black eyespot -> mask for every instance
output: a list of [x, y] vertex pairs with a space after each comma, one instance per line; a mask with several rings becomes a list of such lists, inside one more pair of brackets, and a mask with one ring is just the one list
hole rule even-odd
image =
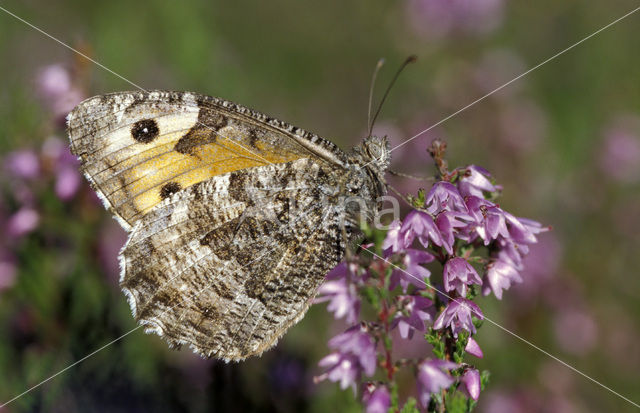
[[160, 192], [160, 198], [165, 199], [169, 197], [173, 194], [181, 190], [182, 189], [181, 185], [177, 182], [169, 182], [167, 183], [161, 187]]
[[131, 130], [131, 134], [133, 138], [137, 141], [141, 143], [149, 143], [153, 141], [159, 134], [159, 129], [157, 124], [155, 120], [151, 119], [145, 119], [137, 122], [132, 126]]

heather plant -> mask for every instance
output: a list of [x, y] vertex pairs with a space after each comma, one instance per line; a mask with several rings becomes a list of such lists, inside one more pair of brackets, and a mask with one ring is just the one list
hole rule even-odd
[[[387, 230], [364, 228], [365, 240], [358, 251], [328, 274], [326, 283], [320, 289], [318, 302], [329, 302], [327, 308], [337, 318], [342, 318], [352, 326], [328, 341], [331, 353], [318, 362], [323, 371], [316, 379], [338, 382], [343, 390], [352, 389], [368, 413], [394, 411], [465, 412], [472, 411], [489, 379], [489, 371], [479, 371], [473, 364], [473, 357], [484, 357], [479, 343], [473, 338], [485, 317], [474, 299], [480, 295], [493, 295], [499, 299], [512, 284], [522, 282], [523, 258], [538, 234], [549, 229], [530, 219], [519, 218], [502, 209], [496, 202], [501, 190], [486, 169], [473, 165], [449, 170], [445, 157], [446, 143], [436, 139], [428, 149], [437, 167], [437, 174], [430, 189], [405, 197], [412, 210], [402, 219], [393, 221]], [[431, 345], [432, 353], [412, 358], [398, 358], [396, 349], [410, 340], [425, 340]], [[399, 395], [409, 391], [399, 388], [398, 373], [406, 369], [413, 377], [415, 395], [401, 401]]]

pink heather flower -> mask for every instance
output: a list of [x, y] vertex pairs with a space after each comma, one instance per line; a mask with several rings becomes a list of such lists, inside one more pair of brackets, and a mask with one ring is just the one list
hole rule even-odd
[[499, 259], [488, 264], [483, 287], [483, 295], [488, 295], [491, 291], [498, 299], [502, 299], [502, 291], [510, 288], [511, 284], [515, 282], [520, 283], [522, 282], [522, 278], [512, 263]]
[[350, 324], [355, 323], [358, 319], [360, 307], [360, 302], [355, 285], [343, 278], [331, 281], [327, 281], [318, 289], [318, 297], [313, 301], [316, 303], [330, 301], [327, 310], [334, 313], [334, 317], [338, 319], [346, 317], [346, 321]]
[[477, 333], [472, 321], [472, 315], [480, 319], [484, 318], [480, 309], [473, 301], [461, 298], [456, 298], [455, 300], [451, 300], [443, 312], [439, 315], [434, 324], [433, 329], [438, 330], [446, 327], [450, 327], [454, 336], [457, 337], [459, 331], [466, 330], [473, 334]]
[[8, 173], [16, 177], [26, 179], [32, 179], [38, 177], [40, 170], [40, 162], [36, 153], [30, 150], [21, 150], [10, 153], [5, 160], [5, 167]]
[[406, 242], [410, 245], [416, 237], [425, 248], [429, 246], [429, 239], [435, 244], [442, 247], [445, 243], [432, 217], [428, 214], [424, 212], [416, 210], [412, 210], [406, 217], [401, 228], [401, 233], [406, 234], [405, 237]]
[[364, 325], [355, 325], [338, 335], [329, 340], [329, 347], [336, 350], [319, 361], [319, 367], [328, 368], [326, 372], [317, 378], [319, 380], [327, 379], [333, 382], [339, 382], [342, 389], [351, 386], [355, 393], [356, 385], [363, 373], [371, 377], [375, 373], [377, 361], [375, 343], [372, 337], [368, 333]]
[[435, 258], [430, 253], [422, 250], [410, 249], [406, 249], [403, 259], [404, 270], [398, 269], [394, 269], [391, 275], [390, 280], [389, 290], [394, 290], [399, 283], [405, 293], [410, 284], [419, 289], [424, 289], [426, 286], [425, 278], [429, 278], [430, 274], [430, 271], [420, 265], [432, 262]]
[[361, 369], [358, 363], [358, 358], [352, 354], [342, 354], [338, 352], [334, 352], [321, 359], [318, 363], [320, 367], [327, 368], [327, 372], [317, 377], [318, 380], [323, 380], [327, 379], [333, 382], [340, 382], [340, 388], [343, 390], [351, 386], [355, 393], [356, 383], [359, 379], [361, 375]]
[[480, 347], [476, 341], [471, 337], [469, 337], [468, 340], [467, 344], [464, 351], [479, 358], [483, 358], [483, 353]]
[[487, 245], [493, 240], [501, 236], [506, 238], [510, 237], [506, 221], [505, 213], [498, 207], [490, 201], [474, 196], [470, 196], [466, 198], [466, 203], [470, 214], [475, 220], [474, 228], [476, 233], [484, 240], [484, 244]]
[[6, 234], [10, 237], [20, 237], [27, 234], [35, 229], [40, 221], [40, 217], [37, 211], [29, 207], [23, 207], [10, 217], [7, 223]]
[[376, 385], [372, 383], [366, 383], [363, 394], [363, 401], [366, 413], [387, 413], [388, 410], [391, 404], [391, 398], [388, 390], [385, 385]]
[[438, 359], [430, 359], [424, 361], [419, 364], [417, 382], [419, 402], [424, 408], [428, 405], [432, 393], [439, 392], [442, 388], [447, 388], [453, 384], [454, 380], [447, 370], [450, 370], [458, 367], [457, 363]]
[[[515, 219], [517, 219], [529, 232], [535, 236], [537, 234], [550, 231], [551, 227], [547, 226], [543, 227], [541, 223], [527, 218], [519, 217]], [[537, 242], [537, 238], [536, 240], [533, 242]]]
[[465, 394], [472, 399], [477, 401], [480, 395], [481, 385], [480, 374], [477, 369], [469, 368], [463, 374], [460, 379], [461, 385], [459, 389]]
[[402, 223], [400, 220], [394, 220], [390, 225], [385, 239], [382, 246], [383, 250], [388, 253], [393, 253], [401, 251], [409, 247], [412, 242], [408, 242], [408, 232], [404, 233], [401, 231]]
[[350, 269], [347, 263], [343, 261], [326, 274], [325, 279], [328, 280], [335, 280], [349, 277], [350, 273]]
[[471, 165], [466, 168], [466, 172], [458, 182], [458, 188], [460, 193], [463, 197], [472, 196], [480, 198], [484, 198], [484, 192], [495, 192], [499, 189], [492, 184], [488, 177], [490, 177], [490, 173], [484, 168], [475, 165]]
[[467, 212], [467, 208], [464, 201], [457, 188], [451, 183], [443, 181], [439, 181], [434, 184], [428, 194], [427, 194], [425, 202], [427, 211], [433, 215], [435, 215], [443, 211]]
[[482, 281], [473, 266], [472, 266], [463, 258], [459, 257], [455, 257], [450, 259], [445, 263], [443, 273], [444, 286], [446, 291], [457, 290], [458, 294], [463, 297], [466, 296], [468, 285], [473, 284], [481, 285]]
[[449, 254], [453, 254], [453, 246], [455, 241], [455, 237], [454, 233], [458, 231], [459, 229], [467, 226], [473, 219], [468, 214], [451, 211], [443, 211], [436, 216], [435, 223], [437, 228], [441, 235], [441, 238], [443, 242], [443, 246]]
[[415, 330], [422, 332], [426, 331], [425, 321], [429, 321], [433, 320], [433, 302], [427, 298], [420, 296], [399, 296], [399, 303], [401, 311], [397, 313], [392, 323], [391, 328], [398, 328], [400, 335], [403, 339], [412, 339]]
[[530, 244], [538, 242], [533, 231], [542, 232], [541, 224], [535, 221], [522, 218], [517, 218], [509, 213], [507, 212], [503, 212], [508, 228], [510, 238], [517, 243], [522, 244]]
[[509, 239], [499, 238], [496, 243], [499, 248], [493, 258], [504, 261], [510, 264], [519, 271], [523, 269], [523, 257], [529, 253], [529, 246], [525, 244], [518, 244]]

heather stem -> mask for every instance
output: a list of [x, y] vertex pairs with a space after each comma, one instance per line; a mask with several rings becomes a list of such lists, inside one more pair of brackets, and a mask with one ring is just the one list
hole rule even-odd
[[392, 340], [390, 334], [390, 325], [389, 320], [390, 318], [389, 307], [386, 299], [382, 299], [382, 308], [379, 315], [380, 321], [382, 321], [384, 330], [383, 337], [383, 343], [385, 350], [385, 360], [383, 366], [386, 371], [387, 378], [391, 383], [394, 378], [394, 366], [391, 353], [392, 347]]
[[448, 169], [448, 162], [444, 159], [446, 151], [446, 142], [442, 141], [438, 139], [434, 139], [430, 145], [432, 146], [427, 149], [430, 154], [435, 162], [439, 172], [443, 179], [448, 180], [447, 178], [449, 174]]

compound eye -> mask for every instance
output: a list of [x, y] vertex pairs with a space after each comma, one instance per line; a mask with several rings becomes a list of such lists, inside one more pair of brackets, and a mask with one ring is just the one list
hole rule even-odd
[[381, 148], [380, 145], [376, 144], [373, 144], [369, 146], [369, 153], [372, 158], [378, 160], [381, 158], [382, 154]]

